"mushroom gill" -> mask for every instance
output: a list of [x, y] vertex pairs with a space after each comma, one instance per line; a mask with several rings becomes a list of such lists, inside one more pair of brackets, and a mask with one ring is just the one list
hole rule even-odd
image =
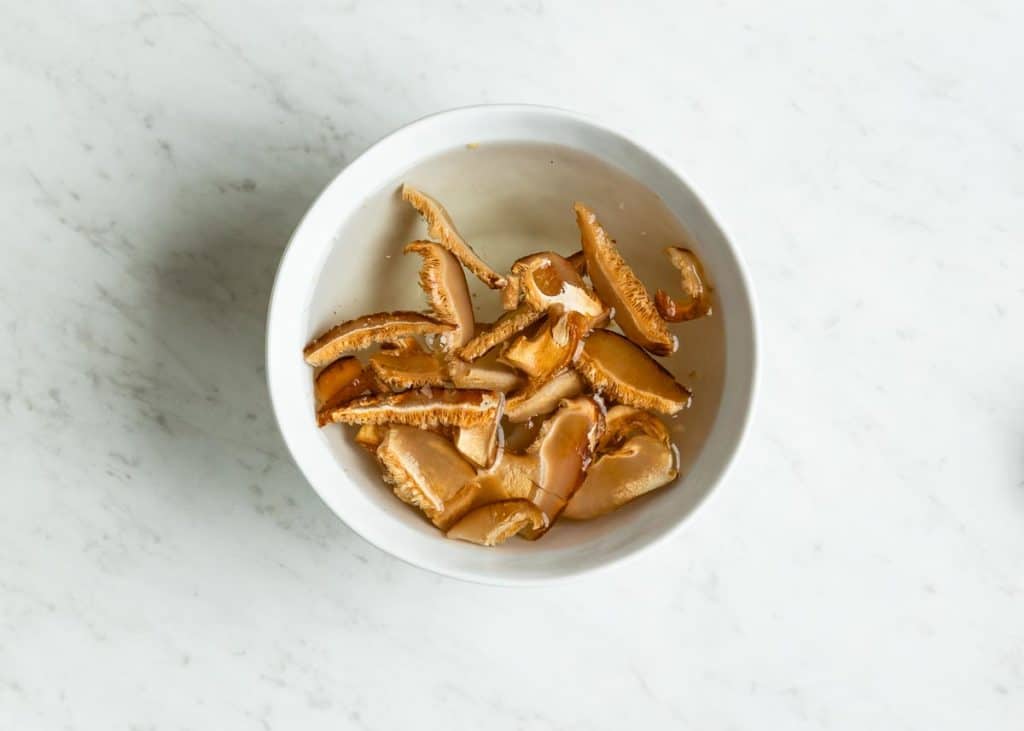
[[447, 210], [435, 199], [405, 183], [402, 188], [402, 198], [413, 206], [427, 222], [429, 235], [436, 239], [460, 261], [468, 269], [491, 289], [497, 289], [505, 286], [505, 279], [482, 260], [457, 230]]
[[426, 427], [431, 426], [448, 426], [471, 427], [489, 423], [500, 413], [504, 402], [504, 395], [499, 392], [472, 390], [431, 389], [430, 387], [393, 394], [381, 394], [362, 397], [330, 411], [327, 416], [331, 422], [353, 424], [400, 424]]
[[645, 287], [618, 251], [615, 243], [601, 226], [593, 212], [581, 203], [576, 203], [574, 207], [581, 236], [588, 275], [601, 300], [614, 309], [614, 319], [629, 339], [656, 355], [668, 355], [676, 350], [676, 341], [659, 315]]
[[591, 333], [583, 345], [576, 368], [597, 392], [616, 402], [639, 408], [656, 410], [668, 414], [675, 414], [690, 404], [690, 391], [676, 381], [672, 375], [639, 347], [625, 337], [607, 330], [599, 329]]
[[419, 276], [420, 284], [437, 319], [455, 325], [453, 330], [440, 336], [442, 349], [447, 352], [461, 347], [473, 337], [475, 325], [473, 307], [463, 268], [455, 256], [438, 243], [427, 241], [414, 241], [405, 247], [405, 253], [416, 253], [424, 258]]
[[320, 335], [308, 344], [304, 350], [304, 357], [307, 363], [313, 366], [325, 366], [347, 353], [367, 348], [377, 343], [390, 342], [411, 335], [441, 334], [453, 330], [454, 326], [415, 312], [399, 311], [398, 312], [370, 314], [338, 324]]

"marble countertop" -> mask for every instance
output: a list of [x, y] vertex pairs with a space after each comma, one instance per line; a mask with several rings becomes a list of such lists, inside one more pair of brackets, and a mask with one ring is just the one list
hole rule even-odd
[[[0, 333], [0, 729], [624, 729], [1012, 729], [1024, 720], [1024, 105], [1021, 3], [756, 3], [554, 3], [189, 2], [7, 3], [0, 11], [0, 232]], [[318, 191], [369, 143], [399, 125], [438, 109], [499, 100], [554, 104], [598, 115], [673, 159], [717, 211], [745, 255], [759, 296], [764, 348], [762, 390], [752, 434], [726, 486], [664, 547], [620, 569], [549, 589], [501, 590], [442, 579], [392, 560], [354, 535], [325, 508], [291, 462], [276, 431], [264, 386], [263, 322], [275, 265], [290, 232]]]

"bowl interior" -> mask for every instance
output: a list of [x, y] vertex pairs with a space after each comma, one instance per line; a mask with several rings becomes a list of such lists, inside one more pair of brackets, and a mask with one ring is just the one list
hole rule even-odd
[[[297, 461], [325, 501], [352, 527], [380, 547], [414, 563], [455, 576], [503, 583], [530, 582], [578, 573], [622, 557], [661, 536], [689, 514], [719, 478], [743, 427], [745, 409], [722, 414], [730, 374], [726, 357], [730, 324], [738, 319], [745, 336], [737, 356], [753, 362], [749, 301], [738, 265], [720, 231], [690, 191], [673, 175], [668, 180], [672, 198], [640, 181], [638, 175], [564, 142], [526, 141], [466, 139], [406, 164], [397, 161], [355, 200], [342, 201], [333, 219], [325, 214], [309, 237], [305, 296], [296, 296], [287, 327], [290, 336], [275, 338], [275, 317], [281, 304], [275, 287], [268, 352], [272, 394], [284, 435], [294, 453], [301, 439]], [[442, 201], [477, 252], [496, 269], [505, 272], [515, 259], [533, 251], [550, 250], [567, 255], [579, 249], [579, 236], [571, 206], [576, 199], [590, 205], [652, 294], [658, 288], [678, 292], [678, 276], [661, 250], [668, 245], [684, 245], [700, 254], [715, 289], [714, 316], [671, 327], [681, 343], [677, 353], [659, 361], [695, 392], [692, 407], [667, 421], [680, 454], [679, 480], [607, 516], [587, 522], [562, 521], [539, 542], [513, 540], [494, 550], [447, 540], [415, 510], [399, 502], [382, 482], [377, 464], [352, 440], [352, 429], [339, 426], [315, 429], [310, 371], [301, 361], [301, 347], [308, 339], [341, 320], [376, 311], [425, 308], [417, 277], [420, 258], [401, 254], [406, 243], [426, 236], [425, 225], [399, 195], [401, 182], [409, 182]], [[479, 321], [491, 321], [501, 313], [499, 296], [468, 275]], [[278, 287], [309, 226], [309, 219], [299, 228], [282, 266]], [[286, 372], [275, 372], [276, 358], [291, 362]], [[290, 415], [282, 415], [279, 401], [288, 398]], [[303, 412], [308, 425], [295, 423]], [[730, 320], [734, 300], [738, 317]], [[324, 197], [313, 210], [323, 209]]]

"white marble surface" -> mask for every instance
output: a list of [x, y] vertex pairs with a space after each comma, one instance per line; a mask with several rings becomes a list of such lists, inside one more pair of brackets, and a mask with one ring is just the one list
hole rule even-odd
[[[698, 729], [1019, 729], [1024, 721], [1024, 110], [1021, 3], [746, 2], [590, 4], [586, 11], [561, 3], [187, 2], [4, 3], [0, 11], [0, 230], [4, 236], [0, 274], [0, 728], [7, 729]], [[437, 109], [492, 100], [550, 103], [600, 115], [675, 160], [714, 207], [746, 254], [760, 298], [764, 340], [763, 389], [754, 431], [727, 485], [667, 547], [623, 568], [569, 586], [501, 591], [442, 579], [400, 564], [361, 541], [330, 514], [292, 466], [272, 423], [263, 382], [262, 327], [274, 265], [290, 231], [317, 191], [367, 144], [398, 125]]]

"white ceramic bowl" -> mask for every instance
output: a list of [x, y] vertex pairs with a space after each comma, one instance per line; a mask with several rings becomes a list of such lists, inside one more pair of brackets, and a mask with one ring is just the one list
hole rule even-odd
[[[750, 420], [756, 380], [755, 320], [751, 289], [738, 254], [696, 194], [667, 163], [620, 134], [570, 112], [534, 106], [504, 105], [456, 109], [419, 120], [381, 140], [343, 170], [319, 197], [295, 231], [280, 263], [268, 312], [267, 373], [272, 402], [284, 440], [304, 475], [331, 509], [356, 532], [381, 549], [412, 564], [452, 577], [503, 585], [535, 584], [579, 575], [633, 556], [674, 532], [724, 476]], [[677, 482], [600, 519], [576, 523], [563, 520], [539, 542], [513, 540], [494, 550], [446, 539], [383, 485], [376, 465], [339, 426], [316, 428], [310, 370], [301, 357], [304, 343], [330, 324], [372, 311], [424, 308], [416, 277], [419, 259], [400, 255], [405, 242], [424, 235], [422, 223], [396, 192], [404, 179], [424, 189], [446, 204], [463, 234], [490, 264], [502, 271], [526, 252], [549, 248], [567, 254], [580, 248], [571, 203], [581, 199], [593, 208], [648, 287], [678, 291], [678, 278], [661, 251], [668, 244], [685, 244], [699, 252], [717, 296], [713, 317], [674, 326], [682, 347], [663, 363], [694, 390], [694, 406], [669, 423], [681, 453], [681, 475]], [[481, 320], [498, 311], [498, 296], [473, 284]]]

